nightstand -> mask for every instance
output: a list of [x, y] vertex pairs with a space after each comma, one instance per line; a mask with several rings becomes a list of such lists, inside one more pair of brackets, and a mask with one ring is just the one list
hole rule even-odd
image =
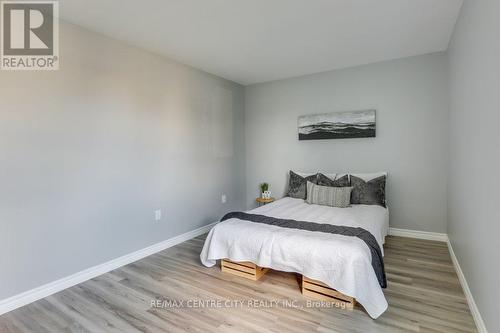
[[259, 205], [259, 206], [274, 202], [275, 200], [275, 198], [271, 198], [267, 199], [259, 197], [255, 199], [257, 200], [256, 201]]

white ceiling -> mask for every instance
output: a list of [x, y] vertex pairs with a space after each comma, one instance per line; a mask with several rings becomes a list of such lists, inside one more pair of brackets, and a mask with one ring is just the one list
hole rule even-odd
[[463, 0], [141, 0], [60, 0], [60, 15], [65, 20], [181, 62], [242, 84], [249, 84], [291, 77], [392, 59], [446, 50]]

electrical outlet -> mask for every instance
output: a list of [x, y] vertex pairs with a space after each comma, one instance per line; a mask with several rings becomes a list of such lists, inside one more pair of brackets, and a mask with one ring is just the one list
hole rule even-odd
[[162, 217], [162, 213], [161, 209], [159, 209], [155, 211], [155, 221], [160, 221]]
[[222, 194], [221, 199], [221, 203], [225, 204], [227, 201], [227, 196], [224, 194]]

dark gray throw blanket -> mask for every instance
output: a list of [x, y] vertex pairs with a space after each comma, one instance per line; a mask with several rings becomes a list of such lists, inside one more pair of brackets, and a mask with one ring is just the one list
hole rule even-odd
[[281, 219], [263, 215], [244, 213], [246, 212], [230, 212], [221, 219], [221, 222], [233, 218], [257, 223], [261, 223], [286, 228], [296, 229], [321, 232], [356, 237], [365, 242], [371, 252], [372, 258], [372, 266], [376, 274], [379, 283], [382, 288], [386, 288], [387, 284], [382, 253], [378, 243], [373, 235], [365, 229], [357, 227], [341, 226], [288, 219]]

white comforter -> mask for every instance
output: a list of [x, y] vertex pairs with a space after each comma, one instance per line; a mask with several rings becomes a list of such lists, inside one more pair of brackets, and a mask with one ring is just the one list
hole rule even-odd
[[[260, 266], [282, 271], [295, 272], [320, 281], [341, 292], [354, 298], [361, 303], [372, 318], [377, 318], [386, 310], [388, 305], [371, 264], [371, 253], [365, 242], [356, 237], [286, 228], [240, 220], [234, 218], [222, 222], [213, 227], [206, 240], [200, 256], [202, 263], [209, 267], [215, 265], [217, 259], [227, 258], [234, 261], [250, 261]], [[362, 227], [372, 233], [377, 240], [382, 251], [385, 237], [388, 231], [388, 210], [379, 206], [357, 205], [347, 208], [337, 208], [308, 204], [302, 199], [284, 198], [273, 203], [249, 211], [249, 213], [258, 214], [279, 218], [285, 218], [311, 222], [358, 227]]]

